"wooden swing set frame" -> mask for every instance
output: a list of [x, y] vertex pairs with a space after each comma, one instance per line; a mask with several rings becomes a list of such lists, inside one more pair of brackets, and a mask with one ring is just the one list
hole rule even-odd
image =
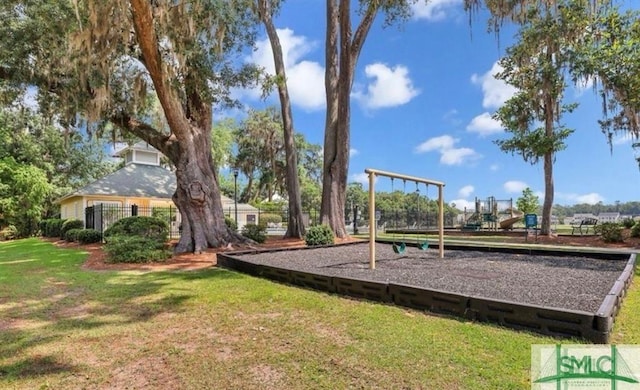
[[438, 190], [438, 238], [439, 258], [444, 258], [444, 204], [443, 189], [445, 185], [443, 182], [412, 176], [369, 168], [365, 170], [369, 177], [369, 222], [369, 251], [370, 269], [375, 269], [375, 249], [377, 225], [375, 211], [375, 176], [381, 176], [393, 179], [398, 179], [437, 186]]

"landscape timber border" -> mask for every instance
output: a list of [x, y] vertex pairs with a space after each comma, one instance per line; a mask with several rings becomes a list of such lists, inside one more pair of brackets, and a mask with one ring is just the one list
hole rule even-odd
[[553, 250], [522, 248], [473, 247], [469, 246], [447, 245], [447, 249], [457, 249], [515, 253], [535, 255], [540, 254], [561, 256], [580, 255], [596, 259], [605, 259], [623, 261], [628, 258], [625, 267], [600, 305], [596, 312], [592, 312], [534, 305], [424, 288], [398, 283], [392, 283], [340, 276], [330, 276], [254, 263], [238, 258], [241, 255], [270, 252], [275, 256], [282, 251], [301, 251], [322, 247], [310, 247], [279, 249], [239, 251], [217, 254], [217, 264], [222, 267], [283, 283], [335, 294], [450, 315], [476, 321], [493, 323], [504, 327], [558, 337], [583, 339], [595, 343], [609, 344], [614, 323], [635, 273], [636, 254], [617, 252], [572, 252], [565, 250]]

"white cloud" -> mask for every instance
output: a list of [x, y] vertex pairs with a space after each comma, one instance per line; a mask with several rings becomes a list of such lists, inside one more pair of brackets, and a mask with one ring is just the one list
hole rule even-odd
[[351, 157], [355, 156], [359, 154], [359, 151], [357, 149], [353, 148], [352, 147], [349, 151], [349, 156]]
[[498, 164], [491, 164], [489, 168], [492, 171], [498, 171], [500, 167]]
[[[363, 172], [363, 173], [352, 174], [351, 177], [351, 182], [354, 182], [361, 183], [368, 186], [369, 182], [369, 174]], [[374, 177], [374, 181], [376, 180]]]
[[459, 197], [465, 198], [469, 197], [474, 191], [475, 190], [474, 186], [470, 185], [466, 185], [459, 189], [458, 194]]
[[485, 136], [502, 132], [503, 130], [501, 123], [493, 118], [489, 112], [485, 112], [475, 117], [474, 117], [466, 128], [470, 132], [477, 133], [482, 136]]
[[440, 162], [445, 165], [461, 165], [467, 162], [479, 159], [481, 156], [471, 148], [455, 148], [455, 144], [459, 142], [459, 140], [447, 135], [442, 136], [434, 137], [418, 145], [414, 150], [417, 153], [423, 153], [433, 151], [441, 153]]
[[528, 186], [525, 182], [519, 181], [508, 181], [503, 184], [503, 186], [504, 190], [509, 193], [521, 193], [522, 191], [528, 187]]
[[452, 125], [456, 126], [462, 123], [458, 116], [459, 116], [459, 112], [455, 109], [451, 109], [444, 114], [442, 118], [445, 122], [451, 123]]
[[613, 145], [621, 145], [634, 142], [638, 140], [638, 138], [636, 138], [630, 133], [626, 133], [621, 135], [617, 135], [611, 139]]
[[465, 209], [470, 210], [475, 210], [475, 202], [473, 201], [469, 201], [465, 199], [455, 199], [451, 201], [450, 200], [449, 205], [451, 205], [455, 204], [455, 208], [461, 211], [464, 211]]
[[424, 142], [416, 147], [415, 151], [418, 153], [429, 152], [429, 151], [438, 150], [449, 149], [453, 147], [457, 140], [447, 134], [442, 136], [434, 137]]
[[576, 199], [578, 203], [596, 204], [599, 202], [604, 201], [604, 197], [597, 193], [588, 193], [590, 194], [579, 195]]
[[[304, 36], [295, 35], [292, 29], [277, 29], [278, 34], [282, 48], [287, 78], [287, 85], [292, 103], [306, 110], [315, 110], [323, 108], [325, 104], [324, 73], [324, 67], [317, 62], [302, 60], [302, 58], [318, 47], [318, 43], [309, 40]], [[275, 74], [275, 68], [270, 41], [266, 38], [256, 43], [256, 49], [246, 61], [264, 67], [269, 74]], [[262, 90], [258, 88], [247, 91], [240, 91], [240, 95], [256, 99], [261, 97]]]
[[414, 19], [424, 19], [430, 21], [438, 21], [444, 19], [447, 15], [448, 11], [461, 4], [463, 0], [432, 0], [428, 2], [419, 1], [411, 6], [413, 13]]
[[596, 204], [599, 202], [604, 202], [605, 198], [598, 193], [594, 193], [582, 194], [583, 195], [572, 193], [555, 193], [557, 198], [565, 199], [567, 202], [574, 203]]
[[366, 92], [358, 90], [353, 93], [354, 98], [367, 108], [373, 109], [391, 107], [402, 105], [407, 103], [421, 92], [414, 87], [410, 78], [408, 69], [404, 66], [398, 65], [392, 68], [380, 63], [369, 64], [365, 68], [365, 75], [369, 78], [374, 80], [367, 87]]
[[315, 110], [323, 108], [326, 105], [324, 80], [325, 72], [324, 68], [315, 62], [303, 61], [290, 68], [287, 72], [288, 87], [292, 102], [302, 108], [309, 110]]
[[472, 84], [480, 85], [484, 93], [483, 102], [483, 107], [487, 109], [498, 108], [500, 107], [517, 92], [517, 89], [507, 84], [503, 81], [495, 78], [494, 75], [504, 70], [496, 61], [489, 71], [482, 75], [473, 74], [471, 78]]
[[589, 77], [585, 78], [584, 77], [577, 80], [574, 86], [576, 96], [580, 96], [586, 91], [593, 88], [594, 84], [594, 79], [593, 77]]
[[469, 148], [454, 148], [452, 149], [444, 150], [441, 155], [440, 162], [446, 165], [461, 165], [467, 161], [474, 160], [478, 158], [479, 156], [473, 149]]

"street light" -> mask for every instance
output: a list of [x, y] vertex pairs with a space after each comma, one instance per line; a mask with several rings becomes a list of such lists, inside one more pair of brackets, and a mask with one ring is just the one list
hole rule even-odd
[[233, 168], [234, 184], [234, 203], [235, 219], [236, 225], [238, 228], [238, 217], [237, 196], [237, 179], [239, 172], [238, 168]]

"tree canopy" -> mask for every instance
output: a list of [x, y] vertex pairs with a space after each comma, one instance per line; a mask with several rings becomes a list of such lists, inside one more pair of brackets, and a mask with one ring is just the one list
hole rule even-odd
[[[9, 80], [11, 87], [36, 86], [40, 100], [56, 102], [42, 107], [52, 107], [60, 121], [72, 121], [84, 117], [90, 123], [89, 130], [117, 129], [125, 133], [136, 135], [163, 153], [174, 165], [178, 184], [174, 200], [182, 215], [183, 231], [175, 252], [200, 251], [209, 246], [217, 246], [243, 239], [225, 226], [211, 144], [212, 109], [214, 105], [233, 104], [228, 92], [231, 86], [246, 85], [257, 80], [258, 72], [254, 66], [237, 67], [236, 54], [252, 41], [257, 22], [250, 9], [250, 1], [236, 0], [232, 1], [200, 0], [185, 2], [131, 0], [68, 2], [60, 0], [54, 2], [12, 1], [2, 5], [2, 15], [8, 17], [9, 32], [16, 35], [28, 25], [37, 31], [32, 37], [34, 42], [23, 51], [2, 43], [2, 47], [15, 62], [3, 63], [0, 78]], [[150, 114], [155, 100], [159, 105], [167, 126], [155, 127]], [[29, 69], [24, 63], [41, 63], [42, 67]]]
[[[33, 229], [37, 226], [37, 222], [43, 217], [52, 217], [58, 213], [58, 206], [54, 203], [56, 199], [110, 172], [115, 168], [115, 164], [109, 161], [107, 154], [108, 145], [104, 140], [92, 139], [82, 134], [81, 129], [69, 128], [65, 129], [49, 124], [46, 119], [26, 108], [0, 108], [0, 157], [4, 162], [2, 184], [8, 186], [2, 195], [5, 206], [5, 224], [17, 225], [19, 236], [27, 236], [34, 232], [22, 223], [21, 218], [27, 215]], [[7, 215], [7, 207], [14, 210]], [[20, 178], [21, 182], [15, 182]]]
[[540, 206], [539, 203], [539, 196], [535, 195], [531, 188], [527, 187], [522, 192], [522, 196], [516, 200], [516, 208], [520, 211], [525, 214], [537, 214]]

